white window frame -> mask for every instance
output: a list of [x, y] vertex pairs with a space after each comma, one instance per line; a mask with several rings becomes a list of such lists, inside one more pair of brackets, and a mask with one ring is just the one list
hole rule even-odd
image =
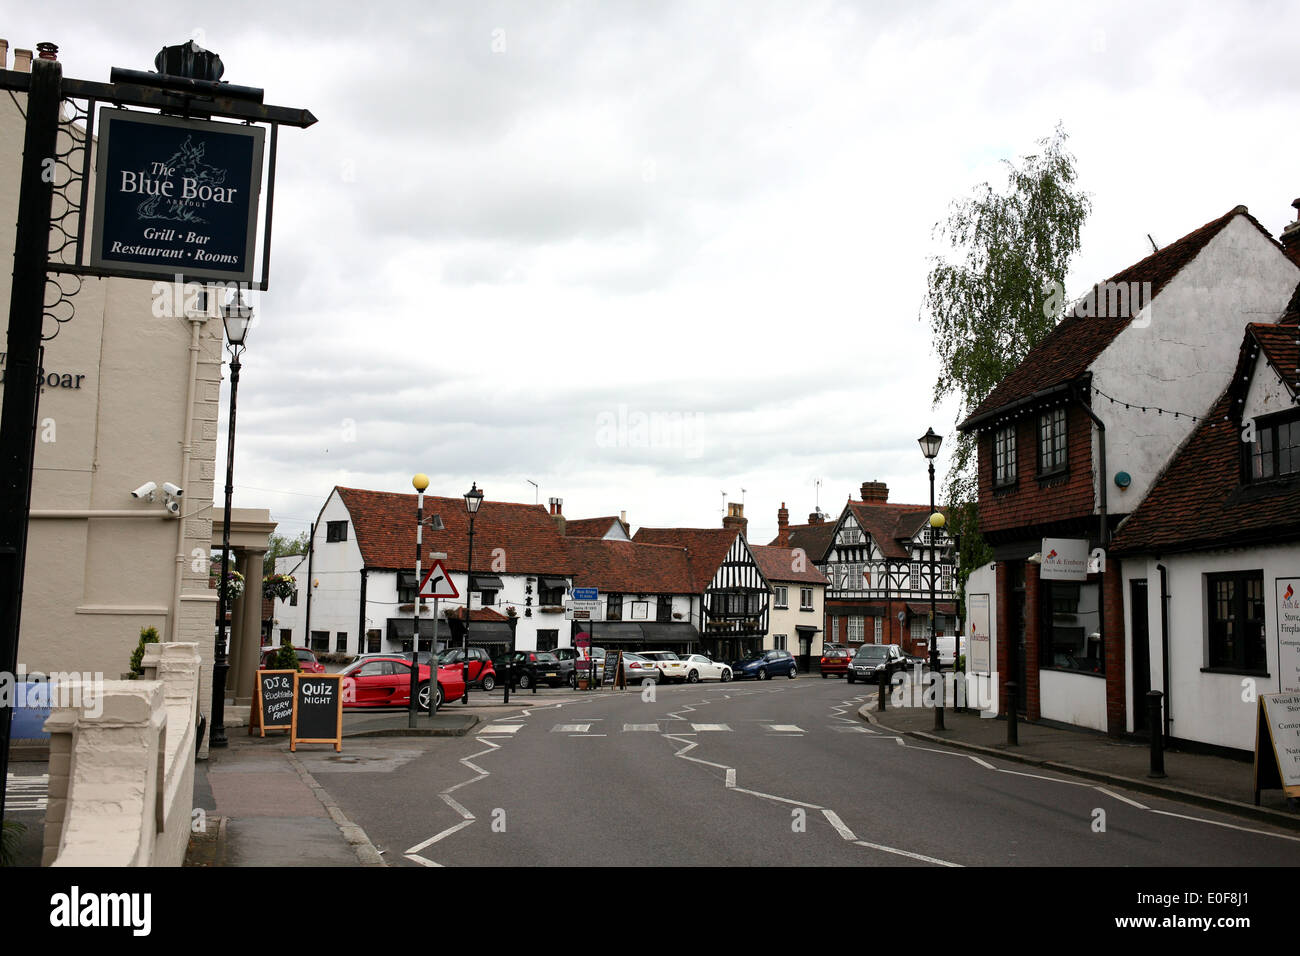
[[788, 609], [788, 586], [774, 586], [775, 609]]

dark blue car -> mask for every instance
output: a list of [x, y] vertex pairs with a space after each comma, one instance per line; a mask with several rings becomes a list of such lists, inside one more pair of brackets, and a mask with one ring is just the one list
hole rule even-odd
[[796, 676], [797, 666], [795, 659], [787, 650], [765, 650], [756, 652], [742, 660], [735, 662], [731, 665], [734, 679], [754, 678], [760, 680], [765, 680], [775, 676], [786, 676], [792, 679]]

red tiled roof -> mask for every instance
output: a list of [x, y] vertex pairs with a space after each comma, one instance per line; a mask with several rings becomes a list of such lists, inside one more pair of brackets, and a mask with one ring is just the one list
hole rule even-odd
[[[566, 575], [569, 571], [569, 558], [555, 524], [544, 506], [484, 500], [474, 520], [474, 572], [490, 573]], [[338, 487], [337, 491], [350, 514], [365, 567], [373, 569], [406, 570], [414, 567], [417, 496]], [[424, 553], [442, 551], [449, 556], [444, 563], [449, 570], [466, 571], [469, 521], [463, 498], [424, 497], [424, 516], [440, 515], [446, 529], [438, 532], [426, 526], [423, 535]], [[505, 571], [493, 566], [499, 556], [505, 562]]]
[[597, 587], [602, 591], [616, 593], [684, 594], [700, 593], [693, 585], [687, 550], [682, 547], [596, 538], [565, 538], [565, 545], [570, 557], [576, 587]]
[[1300, 315], [1293, 311], [1276, 324], [1252, 323], [1247, 326], [1248, 333], [1252, 336], [1269, 363], [1287, 386], [1293, 396], [1297, 393], [1297, 382], [1300, 378]]
[[[478, 622], [508, 622], [509, 618], [508, 615], [498, 612], [491, 608], [479, 608], [470, 611], [470, 619], [471, 623]], [[464, 616], [464, 607], [450, 609], [462, 620]]]
[[[1066, 316], [977, 407], [958, 428], [967, 429], [972, 420], [1032, 396], [1040, 391], [1072, 381], [1082, 375], [1130, 322], [1132, 317], [1098, 317]], [[1274, 243], [1278, 245], [1271, 235], [1242, 205], [1221, 216], [1106, 280], [1112, 283], [1150, 283], [1153, 299], [1236, 215], [1242, 215]]]
[[622, 524], [625, 533], [627, 533], [627, 526], [616, 516], [566, 520], [565, 534], [569, 536], [602, 538], [614, 524]]
[[771, 546], [750, 545], [750, 549], [764, 577], [770, 581], [807, 583], [827, 585], [826, 576], [812, 564], [813, 557], [806, 552], [799, 563], [805, 566], [803, 570], [793, 570], [796, 564], [796, 557], [794, 549]]
[[[820, 524], [789, 525], [789, 543], [791, 548], [801, 548], [811, 561], [817, 562], [823, 560], [829, 550], [836, 525], [834, 521], [827, 521]], [[769, 545], [776, 545], [778, 539], [774, 539]]]
[[690, 570], [691, 594], [704, 592], [740, 532], [727, 528], [709, 529], [687, 528], [651, 528], [641, 527], [632, 540], [640, 543], [670, 545], [686, 549]]
[[1110, 548], [1116, 554], [1177, 552], [1232, 545], [1272, 543], [1300, 538], [1300, 478], [1254, 483], [1242, 481], [1241, 417], [1238, 402], [1245, 390], [1244, 378], [1251, 368], [1252, 340], [1268, 339], [1294, 369], [1296, 328], [1300, 312], [1293, 311], [1276, 327], [1249, 326], [1233, 382], [1171, 460], [1143, 502], [1119, 528]]
[[[861, 527], [871, 535], [876, 545], [887, 558], [904, 559], [910, 557], [910, 550], [900, 543], [900, 539], [910, 539], [922, 526], [930, 514], [929, 505], [903, 504], [851, 501], [847, 504]], [[946, 513], [944, 508], [937, 506], [936, 510]]]

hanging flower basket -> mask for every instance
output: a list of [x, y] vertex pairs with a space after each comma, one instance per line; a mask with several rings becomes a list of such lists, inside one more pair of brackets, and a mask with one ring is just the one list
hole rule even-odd
[[228, 603], [237, 600], [243, 595], [245, 587], [244, 577], [240, 572], [232, 570], [227, 572], [225, 587], [225, 596]]
[[293, 576], [285, 574], [273, 574], [263, 577], [263, 596], [269, 599], [290, 600], [296, 591], [296, 582]]

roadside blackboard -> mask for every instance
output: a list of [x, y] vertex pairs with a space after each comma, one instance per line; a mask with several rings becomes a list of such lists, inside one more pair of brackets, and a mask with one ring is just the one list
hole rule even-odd
[[299, 672], [294, 675], [293, 708], [291, 739], [291, 751], [296, 750], [297, 743], [333, 743], [337, 752], [341, 750], [342, 696], [342, 674], [303, 674]]
[[604, 661], [602, 677], [602, 683], [607, 684], [613, 683], [616, 676], [621, 658], [621, 651], [612, 651], [607, 651]]
[[261, 736], [265, 737], [265, 730], [291, 730], [292, 726], [294, 691], [294, 677], [298, 671], [290, 670], [258, 670], [256, 685], [256, 700], [252, 709], [249, 724], [250, 736], [256, 728], [261, 730]]

